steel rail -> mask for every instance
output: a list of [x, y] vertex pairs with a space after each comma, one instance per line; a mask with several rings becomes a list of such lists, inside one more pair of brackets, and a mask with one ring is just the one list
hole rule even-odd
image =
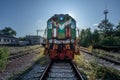
[[76, 71], [78, 79], [81, 80], [86, 80], [84, 78], [77, 67], [73, 61], [69, 62], [72, 64], [74, 71]]
[[40, 79], [38, 80], [44, 80], [47, 74], [48, 70], [49, 70], [52, 63], [52, 61], [49, 62], [49, 63], [40, 77]]
[[[83, 78], [83, 75], [82, 75], [77, 67], [73, 61], [67, 61], [71, 64], [70, 65], [74, 72], [76, 76], [77, 80], [86, 80], [84, 76]], [[46, 79], [48, 76], [49, 71], [52, 65], [52, 63], [53, 65], [55, 61], [51, 61], [46, 68], [41, 76], [39, 80], [46, 80]], [[64, 62], [63, 61], [63, 63], [64, 63]]]
[[[120, 65], [120, 61], [116, 61], [112, 59], [101, 56], [96, 56], [97, 57], [104, 60], [108, 61], [117, 65]], [[84, 52], [93, 56], [95, 56], [95, 55], [90, 52], [83, 50], [80, 49], [80, 51]]]

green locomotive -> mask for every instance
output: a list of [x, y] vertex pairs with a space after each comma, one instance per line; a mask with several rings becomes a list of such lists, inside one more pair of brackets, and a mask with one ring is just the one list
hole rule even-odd
[[73, 59], [74, 57], [76, 45], [76, 22], [72, 17], [67, 14], [56, 14], [50, 18], [47, 22], [47, 40], [46, 44], [45, 53], [48, 53], [51, 59]]

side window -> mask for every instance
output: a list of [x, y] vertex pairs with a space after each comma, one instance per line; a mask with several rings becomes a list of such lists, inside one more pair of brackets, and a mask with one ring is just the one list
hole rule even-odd
[[7, 39], [7, 42], [9, 42], [9, 39]]
[[52, 29], [52, 22], [48, 22], [48, 26], [47, 24], [48, 28], [48, 29]]
[[72, 22], [71, 24], [71, 28], [74, 29], [75, 29], [75, 22]]
[[11, 41], [12, 42], [13, 42], [12, 38]]
[[6, 42], [6, 39], [4, 39], [4, 42]]

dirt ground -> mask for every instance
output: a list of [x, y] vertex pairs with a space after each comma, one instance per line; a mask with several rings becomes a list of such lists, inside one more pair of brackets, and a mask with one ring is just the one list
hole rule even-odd
[[[0, 72], [0, 80], [9, 80], [7, 79], [15, 74], [21, 73], [22, 72], [32, 65], [40, 56], [43, 52], [44, 48], [37, 45], [39, 48], [35, 50], [34, 49], [31, 51], [27, 51], [28, 54], [29, 52], [29, 54], [22, 56], [21, 57], [9, 60], [9, 61], [6, 68], [4, 72]], [[17, 53], [17, 51], [18, 47], [17, 50], [15, 47]], [[33, 47], [35, 47], [34, 45]], [[32, 49], [31, 47], [30, 49]]]

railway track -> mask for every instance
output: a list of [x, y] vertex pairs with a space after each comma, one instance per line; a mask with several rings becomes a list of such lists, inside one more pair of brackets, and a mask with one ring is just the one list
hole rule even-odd
[[87, 80], [86, 76], [85, 76], [81, 73], [79, 71], [74, 63], [75, 62], [69, 61], [53, 61], [49, 62], [46, 66], [42, 66], [38, 64], [33, 65], [33, 66], [22, 74], [18, 75], [15, 79], [12, 80]]
[[120, 65], [120, 61], [117, 61], [113, 59], [107, 57], [99, 56], [95, 55], [90, 52], [85, 48], [81, 47], [83, 48], [80, 48], [80, 51], [84, 52], [88, 54], [92, 55], [104, 60], [108, 61], [117, 65]]
[[83, 76], [82, 74], [81, 76], [81, 74], [78, 70], [74, 63], [71, 61], [52, 61], [49, 65], [48, 67], [47, 65], [47, 67], [44, 71], [40, 78], [40, 80], [85, 80]]
[[8, 59], [10, 60], [18, 58], [26, 55], [31, 54], [29, 53], [35, 50], [40, 48], [38, 47], [39, 48], [31, 49], [26, 51], [22, 51], [15, 53], [10, 54], [10, 57]]

